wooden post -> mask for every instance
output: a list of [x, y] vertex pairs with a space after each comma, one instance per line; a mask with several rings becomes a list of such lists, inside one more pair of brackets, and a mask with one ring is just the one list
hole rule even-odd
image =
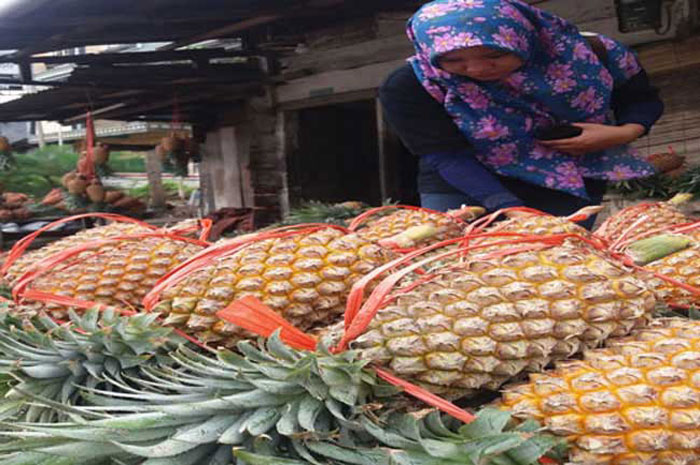
[[162, 163], [155, 151], [151, 150], [146, 153], [146, 166], [147, 174], [150, 190], [150, 207], [156, 210], [163, 210], [166, 206], [166, 199], [165, 192], [162, 181]]
[[387, 145], [387, 134], [386, 127], [383, 115], [383, 110], [379, 99], [377, 97], [375, 101], [378, 149], [379, 165], [379, 178], [381, 199], [383, 203], [390, 199], [389, 198], [387, 164], [387, 155], [386, 151]]

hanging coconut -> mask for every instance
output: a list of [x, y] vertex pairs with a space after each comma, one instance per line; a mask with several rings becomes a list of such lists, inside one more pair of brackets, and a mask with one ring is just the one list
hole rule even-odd
[[77, 175], [75, 178], [68, 182], [67, 188], [69, 193], [75, 195], [80, 195], [85, 194], [88, 184], [88, 179], [81, 175]]
[[98, 143], [93, 150], [94, 157], [94, 161], [96, 165], [103, 165], [107, 163], [109, 159], [110, 152], [109, 148], [106, 144], [102, 143]]
[[67, 173], [62, 176], [61, 183], [64, 188], [68, 189], [69, 183], [75, 179], [76, 179], [78, 175], [76, 171], [72, 171]]
[[94, 180], [89, 183], [86, 189], [86, 193], [91, 202], [96, 203], [102, 203], [105, 199], [105, 190], [103, 186], [99, 180]]

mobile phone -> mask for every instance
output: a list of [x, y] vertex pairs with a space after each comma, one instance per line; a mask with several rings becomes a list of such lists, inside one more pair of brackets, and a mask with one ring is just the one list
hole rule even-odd
[[538, 129], [534, 134], [536, 139], [539, 140], [547, 141], [571, 138], [576, 137], [582, 134], [583, 130], [582, 128], [576, 126], [565, 124], [557, 125], [546, 128]]

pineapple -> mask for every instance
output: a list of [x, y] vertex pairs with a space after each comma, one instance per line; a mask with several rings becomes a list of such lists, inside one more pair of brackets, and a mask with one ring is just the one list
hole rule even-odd
[[[60, 297], [65, 297], [119, 307], [125, 306], [138, 307], [143, 297], [149, 292], [156, 282], [174, 268], [205, 248], [198, 243], [167, 237], [152, 236], [135, 238], [126, 237], [115, 241], [105, 240], [103, 244], [80, 253], [78, 259], [72, 257], [44, 272], [28, 283], [20, 295], [30, 301], [30, 291], [37, 291]], [[64, 306], [56, 303], [50, 303], [45, 307], [62, 315]], [[77, 250], [82, 246], [64, 251]]]
[[594, 347], [609, 337], [624, 335], [645, 324], [655, 305], [655, 298], [643, 281], [592, 248], [571, 243], [493, 256], [468, 254], [464, 262], [436, 271], [431, 278], [420, 280], [407, 289], [398, 289], [378, 300], [383, 303], [365, 331], [350, 346], [363, 351], [365, 356], [387, 366], [398, 376], [420, 384], [435, 392], [460, 396], [480, 388], [497, 389], [501, 384], [522, 372], [542, 370], [551, 360], [567, 358], [586, 348]]
[[508, 218], [489, 227], [483, 232], [499, 232], [529, 234], [533, 235], [576, 234], [586, 238], [590, 238], [592, 233], [575, 223], [584, 220], [600, 211], [602, 207], [596, 206], [591, 206], [583, 208], [577, 212], [567, 217], [559, 217], [535, 211], [530, 212], [528, 211], [522, 212], [515, 208], [510, 211], [506, 209], [505, 214]]
[[16, 283], [17, 279], [30, 269], [32, 265], [45, 259], [55, 254], [83, 243], [115, 236], [138, 234], [152, 232], [154, 228], [149, 228], [144, 225], [139, 223], [121, 222], [114, 222], [109, 224], [88, 229], [79, 232], [75, 234], [50, 243], [39, 249], [26, 252], [22, 255], [8, 267], [3, 278], [4, 282], [10, 285]]
[[630, 337], [609, 341], [609, 348], [587, 352], [583, 361], [571, 361], [560, 364], [555, 371], [531, 376], [530, 383], [507, 388], [500, 403], [501, 408], [511, 411], [518, 418], [540, 420], [554, 434], [566, 437], [571, 445], [570, 463], [584, 465], [694, 465], [700, 462], [700, 323], [682, 319], [655, 320], [650, 328], [638, 331]]
[[436, 234], [415, 244], [415, 248], [425, 247], [425, 246], [464, 235], [465, 221], [473, 220], [486, 211], [480, 207], [467, 207], [446, 213], [442, 213], [424, 209], [415, 209], [396, 207], [397, 211], [365, 224], [364, 220], [366, 216], [386, 208], [381, 206], [379, 209], [371, 210], [357, 217], [350, 225], [350, 229], [356, 231], [358, 235], [369, 241], [376, 241], [395, 236], [412, 227], [423, 225], [430, 225], [436, 229]]
[[[674, 283], [663, 279], [657, 276], [651, 276], [647, 278], [647, 282], [657, 295], [659, 299], [671, 304], [685, 306], [700, 305], [700, 225], [696, 225], [693, 229], [688, 231], [681, 235], [657, 236], [631, 243], [624, 252], [650, 272], [660, 274], [677, 282], [694, 287], [697, 292], [692, 292]], [[637, 258], [637, 254], [646, 254], [647, 242], [660, 240], [677, 246], [667, 250], [661, 250], [661, 258], [651, 261]]]
[[[396, 257], [390, 250], [357, 234], [347, 234], [335, 228], [322, 228], [289, 236], [253, 241], [241, 249], [221, 256], [206, 266], [194, 271], [184, 279], [165, 288], [158, 298], [159, 303], [146, 306], [167, 315], [164, 323], [174, 325], [208, 343], [221, 343], [229, 347], [249, 334], [239, 327], [219, 319], [216, 313], [243, 296], [255, 296], [302, 330], [328, 325], [336, 321], [344, 311], [345, 300], [353, 284], [362, 276]], [[418, 240], [435, 232], [430, 226], [412, 228], [395, 238], [384, 241], [407, 246], [401, 239], [414, 237]]]
[[689, 222], [693, 220], [680, 211], [678, 207], [692, 199], [693, 194], [678, 194], [667, 202], [647, 203], [640, 204], [626, 208], [606, 219], [595, 232], [597, 236], [611, 242], [628, 237], [642, 237], [654, 231], [662, 231], [669, 227]]

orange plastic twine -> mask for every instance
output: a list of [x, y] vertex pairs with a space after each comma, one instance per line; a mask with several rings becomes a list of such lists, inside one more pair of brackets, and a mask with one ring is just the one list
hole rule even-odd
[[642, 203], [628, 207], [622, 211], [629, 213], [634, 213], [640, 216], [632, 225], [626, 227], [621, 223], [617, 228], [613, 229], [611, 227], [612, 222], [610, 217], [604, 221], [602, 225], [598, 228], [598, 234], [608, 237], [617, 237], [617, 242], [628, 238], [631, 232], [642, 222], [646, 221], [648, 218], [646, 211], [658, 205], [654, 203]]
[[[681, 234], [700, 228], [700, 221], [696, 221], [687, 223], [675, 225], [670, 225], [657, 228], [629, 237], [622, 236], [617, 240], [611, 244], [610, 249], [617, 252], [622, 251], [633, 242], [652, 236], [666, 233], [677, 234]], [[640, 218], [632, 225], [635, 226], [640, 224], [640, 220], [644, 220], [647, 218]]]
[[[627, 266], [642, 272], [649, 273], [658, 278], [674, 286], [682, 289], [690, 293], [695, 296], [700, 296], [700, 288], [680, 281], [658, 272], [651, 271], [634, 263], [630, 257], [624, 254], [624, 250], [632, 243], [638, 240], [656, 235], [665, 233], [676, 234], [681, 234], [695, 230], [700, 228], [700, 221], [687, 223], [678, 225], [672, 225], [654, 229], [629, 238], [629, 234], [624, 234], [610, 246], [610, 251], [612, 255]], [[672, 307], [683, 308], [686, 306], [671, 302], [667, 304]], [[643, 217], [635, 222], [635, 225], [646, 218]], [[626, 232], [630, 231], [630, 228], [625, 228]]]
[[[316, 339], [295, 327], [255, 297], [248, 296], [235, 301], [217, 313], [217, 317], [223, 319], [254, 333], [267, 338], [276, 331], [280, 329], [280, 338], [287, 344], [296, 349], [314, 351], [318, 345]], [[399, 378], [383, 369], [375, 367], [378, 376], [393, 385], [402, 388], [405, 392], [454, 417], [466, 423], [472, 422], [476, 418], [468, 412], [420, 387]]]
[[32, 233], [17, 241], [8, 254], [6, 261], [0, 269], [0, 275], [5, 275], [14, 262], [21, 256], [39, 235], [59, 225], [81, 219], [88, 218], [100, 218], [112, 221], [130, 223], [136, 224], [155, 231], [157, 228], [142, 221], [132, 218], [120, 215], [108, 213], [86, 213], [67, 217], [50, 223]]
[[195, 225], [191, 226], [174, 229], [169, 230], [174, 234], [183, 235], [188, 234], [194, 232], [201, 231], [198, 237], [199, 240], [204, 241], [208, 241], [213, 225], [213, 220], [206, 218], [204, 219], [198, 219]]

